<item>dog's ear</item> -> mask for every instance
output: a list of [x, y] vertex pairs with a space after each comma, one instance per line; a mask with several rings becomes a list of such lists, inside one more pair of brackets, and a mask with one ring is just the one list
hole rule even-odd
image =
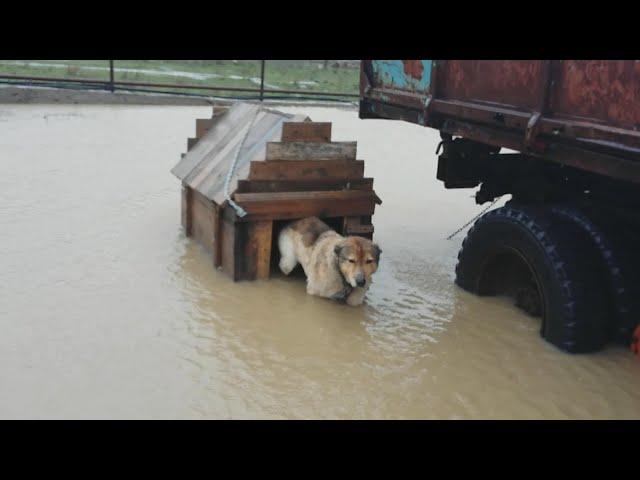
[[373, 250], [374, 258], [375, 256], [376, 263], [378, 262], [382, 251], [378, 245], [374, 243], [372, 246]]
[[341, 252], [343, 247], [341, 244], [337, 244], [334, 248], [334, 252], [336, 255], [336, 256], [340, 257]]

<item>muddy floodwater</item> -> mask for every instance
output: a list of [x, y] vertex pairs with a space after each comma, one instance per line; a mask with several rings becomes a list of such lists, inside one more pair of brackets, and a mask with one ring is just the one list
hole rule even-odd
[[353, 308], [306, 295], [303, 279], [275, 275], [271, 281], [235, 283], [213, 268], [211, 256], [184, 235], [180, 225], [180, 182], [169, 173], [195, 131], [195, 119], [210, 116], [211, 107], [0, 105], [0, 418], [207, 418], [220, 419], [273, 418], [575, 419], [640, 417], [640, 361], [626, 349], [612, 345], [597, 354], [567, 355], [539, 338], [539, 320], [520, 312], [507, 299], [474, 297], [454, 285], [456, 256], [466, 230], [451, 240], [444, 239], [482, 209], [474, 203], [472, 190], [447, 190], [435, 179], [438, 132], [406, 123], [358, 119], [355, 109], [281, 107], [288, 112], [305, 112], [316, 121], [332, 121], [334, 140], [358, 140], [358, 157], [366, 160], [365, 175], [375, 177], [375, 189], [384, 202], [374, 213], [375, 239], [383, 250], [380, 267], [363, 307]]

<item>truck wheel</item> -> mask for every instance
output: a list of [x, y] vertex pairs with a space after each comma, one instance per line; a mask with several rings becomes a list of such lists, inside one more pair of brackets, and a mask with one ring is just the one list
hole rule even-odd
[[638, 260], [635, 253], [637, 243], [629, 237], [627, 230], [620, 232], [603, 219], [592, 219], [572, 205], [556, 205], [551, 208], [553, 216], [572, 222], [588, 235], [599, 254], [600, 263], [602, 266], [610, 301], [610, 308], [613, 319], [610, 328], [610, 336], [614, 341], [628, 346], [631, 342], [634, 330], [640, 321], [640, 277], [638, 273]]
[[468, 291], [481, 295], [505, 294], [516, 299], [518, 305], [533, 315], [542, 316], [541, 336], [563, 351], [573, 353], [593, 352], [603, 347], [607, 339], [607, 317], [606, 300], [598, 273], [592, 267], [596, 253], [588, 238], [575, 226], [566, 222], [556, 223], [546, 210], [540, 207], [507, 205], [489, 212], [482, 216], [468, 232], [458, 256], [458, 263], [456, 267], [456, 284]]

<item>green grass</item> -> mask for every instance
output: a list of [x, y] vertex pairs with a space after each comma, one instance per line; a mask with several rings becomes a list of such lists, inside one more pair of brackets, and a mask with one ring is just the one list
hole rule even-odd
[[[258, 78], [260, 74], [260, 60], [242, 60], [238, 61], [224, 60], [200, 60], [196, 61], [174, 60], [116, 60], [115, 65], [115, 80], [185, 85], [196, 85], [226, 87], [259, 88], [259, 84], [251, 81], [251, 77]], [[359, 76], [358, 68], [350, 67], [334, 68], [330, 60], [328, 68], [321, 68], [323, 63], [312, 63], [308, 61], [267, 61], [265, 69], [265, 89], [277, 87], [286, 90], [316, 91], [358, 94]], [[0, 60], [0, 74], [7, 74], [82, 79], [97, 79], [101, 81], [109, 81], [108, 61], [100, 60], [31, 60], [20, 61], [20, 65]], [[191, 78], [187, 76], [167, 75], [159, 73], [172, 71], [216, 76], [211, 78]], [[207, 90], [163, 88], [168, 91], [208, 94]], [[138, 72], [124, 71], [121, 69], [154, 70], [151, 72]], [[60, 65], [62, 67], [38, 65], [33, 63]], [[93, 70], [86, 67], [100, 67], [106, 70]]]

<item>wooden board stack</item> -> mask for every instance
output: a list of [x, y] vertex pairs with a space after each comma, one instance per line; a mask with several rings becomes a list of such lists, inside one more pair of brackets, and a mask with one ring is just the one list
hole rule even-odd
[[[277, 255], [273, 246], [279, 230], [290, 221], [311, 216], [319, 216], [343, 235], [358, 235], [372, 238], [373, 230], [371, 219], [376, 205], [382, 203], [373, 190], [373, 179], [364, 177], [364, 161], [356, 158], [357, 142], [331, 142], [331, 122], [311, 122], [308, 118], [295, 117], [254, 106], [280, 118], [280, 123], [264, 134], [249, 132], [245, 149], [249, 151], [238, 163], [232, 197], [248, 214], [243, 217], [238, 216], [221, 194], [219, 186], [206, 189], [204, 185], [220, 185], [220, 180], [204, 178], [201, 170], [210, 171], [210, 176], [226, 173], [224, 168], [216, 170], [215, 155], [222, 156], [224, 145], [217, 145], [217, 154], [200, 153], [202, 160], [188, 172], [178, 164], [173, 172], [183, 180], [182, 221], [186, 235], [192, 236], [212, 252], [214, 264], [236, 280], [269, 279], [272, 265], [277, 265]], [[226, 138], [238, 138], [240, 134], [233, 135], [234, 129], [225, 123], [225, 117], [234, 117], [224, 109], [216, 108], [212, 119], [196, 120], [196, 138], [188, 140], [189, 150], [198, 148], [200, 139], [226, 134]], [[189, 152], [181, 162], [189, 162]], [[257, 123], [254, 128], [257, 132], [261, 127]], [[197, 159], [190, 159], [193, 165], [197, 164]]]

